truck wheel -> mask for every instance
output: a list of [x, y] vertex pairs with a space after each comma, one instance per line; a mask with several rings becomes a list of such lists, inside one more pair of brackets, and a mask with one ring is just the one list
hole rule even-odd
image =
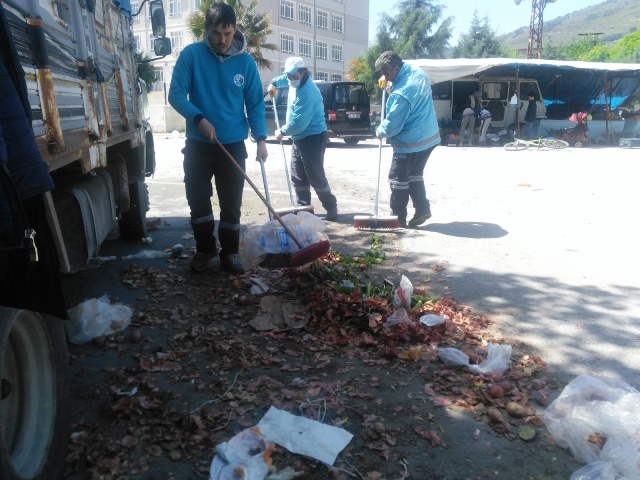
[[358, 140], [360, 139], [347, 137], [343, 139], [345, 144], [350, 146], [355, 145], [360, 141]]
[[30, 311], [14, 309], [0, 306], [0, 478], [8, 480], [42, 480], [59, 478], [63, 471], [69, 428], [68, 371], [67, 344], [62, 320]]
[[149, 209], [149, 201], [148, 186], [142, 181], [138, 181], [133, 183], [129, 184], [130, 204], [129, 210], [122, 214], [119, 223], [121, 237], [126, 240], [139, 240], [147, 236], [146, 213]]

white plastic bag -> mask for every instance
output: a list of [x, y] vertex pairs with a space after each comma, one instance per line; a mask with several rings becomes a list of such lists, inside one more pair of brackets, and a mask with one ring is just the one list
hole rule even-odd
[[461, 351], [452, 347], [446, 347], [438, 348], [438, 356], [445, 364], [456, 366], [464, 366], [474, 373], [481, 374], [502, 373], [508, 369], [510, 365], [510, 358], [512, 350], [512, 346], [505, 344], [501, 345], [489, 343], [487, 349], [487, 359], [483, 362], [477, 365], [469, 364], [469, 357]]
[[[611, 379], [580, 375], [571, 381], [543, 414], [543, 420], [554, 440], [561, 446], [569, 449], [576, 459], [588, 464], [573, 474], [572, 480], [607, 480], [640, 479], [640, 392], [623, 382]], [[601, 438], [604, 443], [601, 449], [594, 441], [594, 437]]]
[[392, 305], [394, 309], [404, 308], [409, 309], [411, 306], [411, 302], [413, 291], [413, 286], [410, 280], [406, 276], [402, 275], [399, 287], [395, 288], [394, 296], [392, 301]]
[[[294, 253], [300, 249], [277, 220], [273, 220], [263, 225], [243, 227], [240, 232], [239, 255], [245, 268], [253, 268], [262, 262], [268, 254]], [[283, 221], [301, 244], [303, 248], [307, 246], [327, 239], [325, 232], [327, 227], [325, 222], [311, 213], [305, 211], [301, 211], [296, 214], [288, 214], [281, 217]]]
[[268, 473], [271, 462], [270, 455], [276, 445], [267, 441], [258, 427], [250, 427], [233, 436], [229, 442], [225, 442], [216, 446], [216, 454], [212, 460], [209, 480], [264, 480]]
[[132, 309], [126, 305], [110, 303], [108, 295], [105, 294], [101, 297], [86, 300], [68, 310], [69, 320], [66, 321], [67, 333], [71, 342], [75, 344], [83, 344], [99, 337], [112, 334], [127, 328], [131, 321], [132, 313]]

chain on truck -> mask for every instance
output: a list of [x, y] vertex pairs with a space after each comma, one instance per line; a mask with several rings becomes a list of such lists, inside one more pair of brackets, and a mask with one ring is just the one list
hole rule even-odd
[[[165, 35], [165, 17], [162, 0], [143, 0], [137, 12], [130, 12], [130, 0], [0, 0], [2, 19], [2, 74], [10, 86], [21, 85], [16, 90], [31, 120], [33, 138], [54, 182], [54, 188], [42, 194], [43, 216], [62, 272], [71, 272], [84, 266], [111, 232], [118, 231], [121, 238], [138, 240], [146, 235], [146, 217], [149, 201], [145, 178], [155, 173], [153, 138], [147, 114], [146, 84], [139, 78], [134, 39], [131, 28], [132, 17], [144, 12], [151, 20], [156, 59], [162, 58], [171, 52], [171, 42]], [[35, 311], [27, 305], [1, 305], [0, 310], [0, 478], [4, 480], [57, 479], [62, 473], [68, 436], [68, 391], [66, 338], [62, 320], [42, 310]], [[26, 271], [38, 259], [38, 230], [25, 229]], [[0, 207], [12, 206], [9, 193], [17, 191], [2, 164]], [[0, 130], [0, 148], [17, 141], [7, 126]], [[23, 273], [9, 271], [6, 249], [1, 254], [4, 279]], [[0, 228], [7, 218], [7, 209], [0, 208]]]

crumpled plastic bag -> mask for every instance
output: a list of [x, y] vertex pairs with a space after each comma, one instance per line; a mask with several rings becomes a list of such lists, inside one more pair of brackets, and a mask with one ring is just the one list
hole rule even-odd
[[469, 369], [472, 373], [483, 374], [502, 373], [509, 368], [512, 349], [511, 345], [504, 344], [502, 345], [488, 343], [487, 350], [487, 359], [483, 362], [479, 364], [470, 364], [468, 355], [458, 349], [451, 347], [440, 347], [437, 351], [438, 356], [444, 363], [454, 366], [463, 366]]
[[[258, 265], [270, 254], [295, 253], [299, 248], [279, 222], [275, 219], [262, 225], [252, 226], [243, 226], [240, 233], [239, 250], [239, 255], [244, 266], [248, 269], [253, 268]], [[326, 234], [327, 224], [318, 217], [306, 211], [301, 211], [296, 214], [290, 213], [280, 217], [304, 248], [312, 244], [329, 239]]]
[[246, 429], [234, 436], [228, 442], [224, 442], [216, 446], [216, 454], [211, 463], [209, 480], [264, 480], [272, 463], [271, 457], [275, 444], [267, 441], [259, 428], [254, 426]]
[[411, 307], [411, 303], [413, 292], [413, 286], [410, 280], [402, 274], [399, 287], [395, 288], [394, 296], [392, 301], [392, 305], [394, 309], [404, 308], [408, 309]]
[[112, 304], [107, 294], [99, 298], [88, 299], [68, 310], [69, 320], [65, 320], [67, 332], [70, 342], [77, 344], [83, 344], [99, 337], [113, 334], [128, 327], [131, 321], [132, 315], [132, 309], [128, 306], [120, 304]]
[[[640, 479], [640, 408], [640, 392], [624, 382], [606, 378], [586, 375], [580, 375], [571, 381], [545, 411], [542, 417], [550, 433], [558, 445], [568, 449], [576, 459], [588, 464], [572, 474], [571, 480], [622, 480]], [[604, 443], [601, 448], [594, 442], [601, 438]]]

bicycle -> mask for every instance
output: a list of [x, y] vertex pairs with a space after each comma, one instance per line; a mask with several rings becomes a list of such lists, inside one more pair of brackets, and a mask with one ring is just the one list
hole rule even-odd
[[538, 138], [540, 139], [529, 140], [517, 139], [513, 142], [505, 143], [504, 148], [509, 151], [516, 151], [528, 149], [530, 146], [538, 149], [552, 149], [556, 150], [565, 148], [569, 146], [569, 142], [558, 139], [552, 139]]

